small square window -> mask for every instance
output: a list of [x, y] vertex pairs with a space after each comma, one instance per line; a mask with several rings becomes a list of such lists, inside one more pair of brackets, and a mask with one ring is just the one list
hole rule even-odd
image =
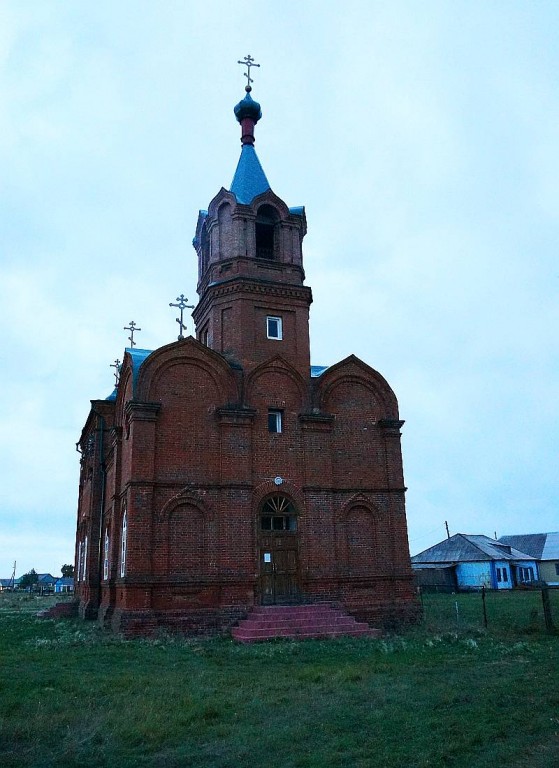
[[266, 318], [267, 332], [267, 338], [272, 339], [278, 340], [282, 340], [283, 337], [282, 332], [282, 319], [279, 317], [275, 317], [269, 316]]
[[283, 412], [280, 410], [274, 410], [270, 409], [268, 412], [268, 428], [269, 432], [274, 433], [281, 433], [283, 430]]

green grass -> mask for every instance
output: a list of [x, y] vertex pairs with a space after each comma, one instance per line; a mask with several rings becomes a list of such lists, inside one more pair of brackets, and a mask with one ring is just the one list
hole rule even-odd
[[[491, 634], [509, 637], [516, 634], [523, 635], [527, 634], [531, 635], [545, 632], [545, 625], [541, 589], [527, 589], [510, 591], [486, 591], [486, 604], [487, 627]], [[431, 631], [473, 631], [484, 627], [483, 605], [481, 591], [456, 594], [424, 594], [423, 598], [424, 620], [424, 629]], [[549, 596], [555, 626], [559, 627], [559, 589], [549, 589]]]
[[[167, 638], [126, 641], [102, 633], [91, 623], [36, 619], [44, 601], [0, 597], [0, 764], [3, 768], [129, 766], [252, 768], [547, 768], [559, 764], [559, 637], [547, 634], [537, 624], [524, 595], [516, 600], [495, 601], [488, 631], [482, 630], [474, 595], [459, 595], [459, 624], [456, 624], [456, 596], [425, 596], [426, 624], [399, 638], [274, 642], [246, 647], [222, 638], [203, 642]], [[511, 616], [517, 618], [517, 630], [506, 629]]]

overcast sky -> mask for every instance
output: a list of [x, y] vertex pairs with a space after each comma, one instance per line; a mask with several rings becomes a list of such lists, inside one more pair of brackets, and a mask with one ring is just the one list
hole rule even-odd
[[401, 412], [410, 546], [413, 555], [445, 537], [445, 519], [451, 532], [497, 535], [558, 530], [558, 368], [559, 100], [559, 3], [554, 1], [416, 0], [296, 0], [250, 3], [178, 0], [4, 0], [0, 4], [0, 311], [2, 376], [0, 383], [0, 577], [9, 577], [16, 559], [18, 576], [30, 569], [59, 575], [61, 564], [73, 561], [79, 461], [75, 448], [92, 399], [107, 397], [113, 388], [112, 361], [123, 356], [130, 319], [142, 328], [137, 345], [150, 350], [176, 339], [175, 313], [167, 305], [183, 292], [195, 304], [196, 260], [191, 243], [198, 213], [223, 186], [229, 188], [240, 152], [239, 129], [231, 108], [243, 97], [245, 81], [237, 61], [250, 52], [259, 63], [252, 94], [263, 106], [255, 147], [273, 190], [290, 206], [305, 205], [309, 228], [304, 251], [307, 284], [312, 287], [311, 348], [313, 364], [330, 365], [353, 352], [383, 374], [397, 393]]

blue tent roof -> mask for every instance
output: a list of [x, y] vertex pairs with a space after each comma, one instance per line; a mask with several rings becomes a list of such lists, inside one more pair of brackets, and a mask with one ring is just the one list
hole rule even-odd
[[327, 370], [328, 366], [323, 366], [311, 365], [311, 377], [314, 378], [318, 377], [324, 373]]
[[233, 179], [230, 190], [235, 196], [238, 202], [242, 204], [250, 204], [255, 197], [270, 189], [270, 186], [266, 177], [254, 148], [252, 145], [245, 144], [242, 148], [241, 155]]
[[[151, 354], [153, 350], [149, 350], [132, 348], [125, 348], [125, 352], [129, 353], [132, 359], [133, 379], [133, 387], [135, 387], [136, 382], [139, 369], [147, 357]], [[117, 389], [115, 388], [111, 394], [105, 399], [108, 401], [116, 401], [117, 395]]]

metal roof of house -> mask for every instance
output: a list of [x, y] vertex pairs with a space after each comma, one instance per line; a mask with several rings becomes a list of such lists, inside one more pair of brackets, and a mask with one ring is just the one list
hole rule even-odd
[[520, 535], [504, 536], [500, 537], [499, 541], [514, 547], [528, 553], [537, 560], [559, 560], [559, 532], [553, 532], [551, 533], [528, 534]]
[[534, 560], [533, 556], [528, 554], [483, 535], [477, 535], [455, 534], [455, 535], [412, 557], [411, 560], [412, 564], [427, 563], [445, 563], [468, 562], [495, 560], [507, 560], [511, 561], [522, 560]]
[[37, 574], [38, 576], [38, 583], [44, 583], [53, 584], [55, 583], [57, 579], [50, 574], [48, 573], [44, 573], [46, 574]]

